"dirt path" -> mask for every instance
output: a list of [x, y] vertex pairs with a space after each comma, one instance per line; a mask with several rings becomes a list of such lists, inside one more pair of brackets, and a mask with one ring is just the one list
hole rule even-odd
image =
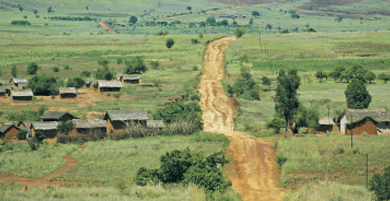
[[25, 186], [30, 187], [28, 188], [35, 187], [43, 187], [50, 186], [61, 187], [61, 184], [68, 183], [80, 183], [78, 182], [73, 182], [55, 181], [51, 181], [50, 179], [56, 176], [60, 175], [69, 171], [78, 164], [78, 163], [70, 156], [77, 151], [82, 150], [86, 147], [80, 145], [78, 149], [70, 154], [66, 156], [62, 159], [68, 164], [64, 166], [50, 174], [44, 177], [40, 178], [15, 177], [1, 177], [0, 175], [0, 181], [2, 181], [8, 183], [16, 183], [21, 185], [22, 187]]
[[233, 121], [236, 112], [232, 101], [227, 97], [220, 80], [224, 77], [223, 53], [235, 38], [233, 37], [226, 37], [210, 43], [205, 53], [204, 70], [199, 87], [201, 98], [200, 104], [203, 111], [204, 129], [206, 131], [218, 133], [223, 133], [232, 140], [228, 148], [228, 152], [233, 157], [232, 165], [232, 169], [229, 174], [229, 178], [232, 182], [232, 188], [242, 196], [243, 200], [283, 200], [284, 196], [283, 190], [278, 184], [276, 177], [277, 165], [275, 159], [275, 154], [270, 144], [263, 141], [246, 133], [232, 130], [234, 126]]
[[112, 34], [115, 34], [115, 31], [114, 31], [108, 26], [103, 22], [99, 22], [99, 25], [105, 30], [109, 29], [108, 30], [108, 32]]

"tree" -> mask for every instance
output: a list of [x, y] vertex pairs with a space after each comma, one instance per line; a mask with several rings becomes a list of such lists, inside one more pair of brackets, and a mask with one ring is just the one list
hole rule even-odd
[[379, 73], [378, 79], [379, 79], [383, 81], [385, 82], [383, 83], [388, 83], [386, 82], [390, 80], [390, 75], [382, 73], [380, 75]]
[[271, 30], [273, 27], [273, 25], [269, 24], [267, 24], [266, 27], [266, 29]]
[[370, 178], [370, 183], [369, 190], [374, 192], [375, 194], [376, 199], [381, 201], [384, 200], [390, 200], [390, 166], [388, 167], [386, 167], [384, 173], [380, 174], [381, 173], [376, 174], [375, 173], [371, 179]]
[[309, 108], [307, 108], [301, 105], [298, 109], [298, 111], [296, 117], [295, 116], [296, 120], [295, 131], [298, 131], [299, 128], [306, 127], [313, 129], [314, 129], [318, 128], [319, 124], [318, 125], [319, 118], [319, 114], [317, 109], [313, 107]]
[[341, 78], [343, 73], [345, 70], [345, 68], [341, 66], [337, 66], [339, 67], [335, 67], [332, 71], [332, 72], [329, 73], [329, 76], [335, 80], [339, 80], [341, 83]]
[[129, 19], [129, 23], [135, 24], [138, 20], [136, 16], [131, 16]]
[[55, 12], [52, 10], [52, 6], [49, 6], [47, 10], [48, 13]]
[[19, 4], [18, 5], [18, 9], [21, 11], [19, 12], [23, 12], [24, 8]]
[[34, 63], [36, 62], [31, 62], [27, 67], [27, 73], [31, 75], [37, 74], [35, 73], [37, 72], [39, 67], [38, 64]]
[[80, 76], [83, 77], [90, 77], [91, 76], [91, 72], [85, 70], [81, 72]]
[[273, 129], [275, 134], [279, 134], [280, 133], [280, 129], [284, 127], [285, 127], [286, 123], [284, 119], [279, 118], [275, 118], [273, 119], [269, 122], [267, 123], [267, 127]]
[[140, 74], [146, 72], [148, 70], [142, 58], [143, 57], [137, 56], [135, 57], [130, 58], [130, 60], [125, 60], [125, 63], [126, 67], [124, 73], [125, 74]]
[[28, 132], [28, 130], [23, 129], [21, 130], [16, 134], [19, 140], [25, 140], [27, 136]]
[[32, 138], [28, 139], [27, 140], [32, 150], [33, 151], [34, 151], [38, 150], [43, 141], [46, 137], [41, 131], [38, 131], [34, 134], [36, 135]]
[[13, 77], [17, 77], [18, 71], [18, 69], [17, 68], [14, 64], [11, 70], [11, 76]]
[[234, 33], [238, 39], [239, 38], [243, 36], [242, 35], [245, 33], [245, 29], [237, 27], [236, 27], [234, 31]]
[[266, 76], [264, 76], [260, 79], [262, 80], [262, 84], [268, 86], [272, 85], [271, 84], [271, 82], [270, 79]]
[[107, 80], [112, 80], [114, 77], [114, 73], [107, 67], [109, 66], [103, 66], [99, 68], [95, 71], [95, 77], [96, 79]]
[[253, 19], [254, 18], [251, 18], [248, 23], [251, 27], [252, 26], [254, 22]]
[[172, 38], [168, 38], [166, 41], [166, 46], [167, 48], [171, 48], [174, 44], [175, 42]]
[[206, 20], [206, 24], [213, 26], [216, 24], [216, 19], [213, 17], [208, 17]]
[[192, 13], [192, 10], [191, 12], [192, 8], [191, 6], [187, 6], [186, 9], [189, 10], [190, 13]]
[[44, 74], [42, 75], [36, 75], [28, 80], [28, 87], [31, 88], [35, 96], [36, 95], [57, 95], [58, 93], [58, 88], [62, 85], [60, 84], [62, 83], [57, 81], [57, 78], [54, 77], [49, 75]]
[[346, 91], [344, 92], [347, 99], [347, 107], [350, 108], [357, 109], [361, 109], [368, 108], [372, 98], [362, 81], [357, 79], [353, 79], [348, 85]]
[[321, 82], [322, 82], [324, 78], [327, 78], [327, 74], [321, 70], [319, 71], [315, 74], [315, 75], [317, 79]]
[[73, 78], [69, 78], [67, 83], [66, 86], [69, 87], [74, 87], [78, 89], [78, 88], [82, 88], [84, 86], [85, 82], [86, 81], [79, 77], [75, 77]]
[[364, 75], [363, 79], [366, 81], [370, 81], [369, 82], [371, 85], [372, 81], [376, 79], [376, 75], [371, 71], [367, 71]]
[[72, 132], [74, 124], [71, 122], [63, 122], [58, 125], [58, 129], [60, 133], [65, 133], [63, 134], [68, 135], [71, 130]]
[[255, 17], [260, 16], [260, 13], [257, 11], [252, 11], [252, 15]]
[[297, 90], [300, 85], [300, 78], [296, 69], [292, 69], [287, 73], [283, 70], [280, 71], [277, 79], [278, 85], [276, 89], [276, 93], [275, 100], [276, 98], [275, 108], [276, 112], [280, 113], [285, 119], [286, 125], [286, 130], [289, 136], [292, 134], [292, 127], [294, 119], [294, 116], [297, 112], [299, 105], [298, 95]]

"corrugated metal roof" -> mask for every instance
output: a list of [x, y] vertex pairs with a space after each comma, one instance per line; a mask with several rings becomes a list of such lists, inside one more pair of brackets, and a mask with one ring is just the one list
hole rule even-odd
[[44, 114], [44, 115], [39, 118], [42, 119], [54, 119], [58, 120], [62, 118], [64, 116], [68, 114], [69, 115], [74, 119], [78, 119], [79, 118], [67, 112], [55, 111], [50, 111]]
[[105, 115], [104, 119], [107, 120], [108, 118], [113, 121], [119, 121], [138, 120], [147, 120], [149, 119], [147, 110], [108, 110]]
[[150, 128], [164, 128], [165, 125], [164, 124], [163, 120], [147, 120], [147, 127]]
[[331, 118], [325, 117], [321, 117], [323, 118], [320, 118], [318, 122], [320, 126], [321, 125], [333, 125], [334, 123], [334, 122]]
[[122, 83], [119, 81], [99, 81], [98, 84], [99, 87], [102, 88], [120, 88], [122, 87]]
[[24, 78], [11, 78], [10, 82], [13, 81], [14, 83], [21, 84], [28, 84], [28, 81]]
[[76, 128], [106, 128], [107, 126], [106, 120], [96, 119], [90, 119], [82, 120], [74, 119], [73, 122]]
[[11, 90], [11, 96], [16, 97], [20, 97], [33, 96], [33, 93], [31, 89], [28, 89], [24, 90]]
[[77, 94], [77, 91], [75, 87], [68, 87], [64, 88], [66, 87], [62, 87], [59, 89], [59, 93], [62, 94]]
[[138, 80], [141, 78], [137, 75], [123, 75], [122, 78], [124, 81]]
[[57, 129], [57, 128], [59, 124], [57, 121], [32, 121], [31, 124], [33, 129], [36, 130], [52, 130]]

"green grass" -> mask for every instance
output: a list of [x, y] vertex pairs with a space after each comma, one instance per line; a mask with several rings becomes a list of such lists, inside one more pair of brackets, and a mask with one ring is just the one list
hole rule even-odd
[[369, 178], [375, 173], [383, 171], [384, 168], [390, 164], [390, 151], [386, 148], [390, 140], [390, 135], [368, 136], [354, 136], [354, 150], [350, 150], [350, 136], [331, 136], [318, 137], [312, 136], [283, 139], [278, 141], [277, 155], [288, 158], [286, 162], [282, 167], [281, 172], [281, 184], [286, 187], [295, 189], [312, 180], [322, 180], [326, 179], [339, 182], [350, 185], [359, 185], [363, 186], [365, 184], [366, 158], [365, 154], [369, 153]]
[[30, 146], [26, 143], [16, 143], [12, 150], [8, 152], [4, 152], [0, 153], [0, 163], [1, 165], [0, 174], [7, 176], [23, 177], [38, 178], [45, 176], [58, 169], [62, 166], [66, 165], [65, 160], [64, 162], [63, 157], [69, 154], [77, 149], [79, 145], [73, 144], [55, 144], [49, 146], [45, 144], [40, 147], [38, 151], [31, 151]]

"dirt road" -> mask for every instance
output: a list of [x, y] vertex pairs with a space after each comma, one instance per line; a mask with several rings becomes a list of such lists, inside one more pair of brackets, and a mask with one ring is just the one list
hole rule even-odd
[[108, 30], [109, 33], [114, 34], [115, 34], [115, 31], [114, 31], [108, 26], [103, 22], [99, 22], [99, 24], [104, 30]]
[[67, 165], [64, 166], [50, 174], [44, 177], [40, 178], [15, 177], [4, 177], [0, 176], [0, 181], [2, 181], [8, 183], [15, 183], [19, 184], [23, 187], [26, 186], [30, 188], [33, 187], [43, 187], [50, 186], [61, 187], [62, 184], [67, 183], [80, 183], [78, 182], [70, 182], [56, 181], [52, 181], [51, 178], [67, 172], [77, 165], [78, 163], [71, 157], [73, 153], [77, 152], [76, 151], [84, 149], [84, 146], [81, 145], [77, 150], [68, 155], [63, 158]]
[[263, 141], [246, 133], [232, 130], [234, 126], [233, 119], [236, 111], [233, 105], [233, 101], [227, 97], [220, 80], [224, 77], [224, 70], [223, 53], [235, 38], [233, 37], [225, 37], [209, 44], [208, 48], [205, 53], [204, 68], [204, 73], [201, 78], [199, 89], [201, 96], [200, 104], [203, 111], [204, 129], [206, 131], [218, 133], [223, 133], [232, 140], [228, 148], [228, 152], [233, 157], [232, 168], [229, 173], [229, 178], [232, 182], [232, 188], [242, 196], [243, 200], [283, 200], [284, 196], [283, 190], [278, 184], [276, 177], [277, 165], [275, 159], [275, 153], [270, 144]]

